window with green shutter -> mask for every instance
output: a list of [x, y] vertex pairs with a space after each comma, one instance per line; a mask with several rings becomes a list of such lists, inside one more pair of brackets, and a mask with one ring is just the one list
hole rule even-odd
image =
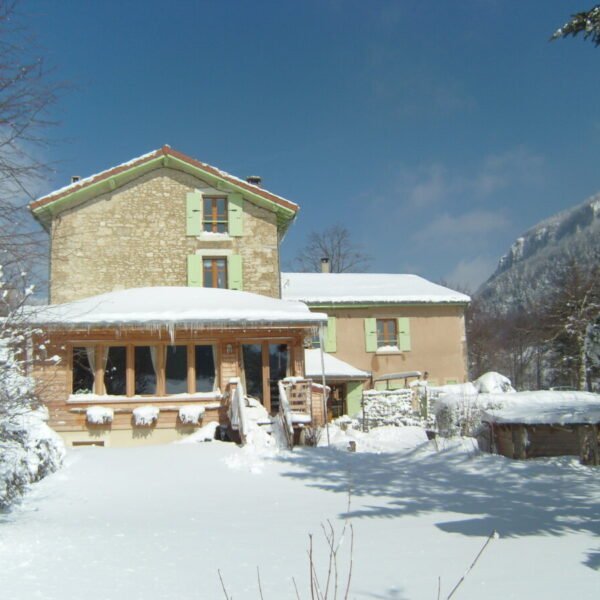
[[203, 198], [201, 193], [197, 190], [187, 193], [186, 200], [186, 234], [189, 236], [197, 236], [202, 233], [203, 215]]
[[328, 320], [325, 333], [324, 350], [329, 353], [335, 353], [337, 350], [337, 342], [336, 321], [336, 317], [328, 317]]
[[228, 258], [228, 288], [234, 290], [243, 290], [243, 280], [242, 259], [241, 255], [230, 255]]
[[398, 318], [398, 346], [400, 350], [404, 352], [411, 351], [411, 340], [410, 323], [410, 319], [406, 317], [401, 317], [403, 318]]
[[235, 237], [243, 236], [243, 198], [241, 194], [237, 193], [231, 193], [228, 197], [228, 205], [229, 235]]
[[197, 287], [203, 287], [203, 270], [202, 257], [199, 255], [189, 255], [187, 258], [187, 276], [188, 286]]
[[377, 326], [375, 318], [364, 318], [365, 342], [366, 352], [377, 352]]

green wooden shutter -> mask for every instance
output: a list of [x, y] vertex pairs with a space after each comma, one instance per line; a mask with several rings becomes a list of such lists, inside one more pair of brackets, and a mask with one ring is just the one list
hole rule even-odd
[[346, 385], [347, 389], [346, 402], [346, 409], [349, 416], [355, 415], [361, 411], [361, 404], [363, 393], [363, 382], [348, 381]]
[[186, 234], [189, 236], [197, 236], [201, 234], [203, 229], [203, 198], [201, 193], [197, 190], [187, 193], [186, 200]]
[[336, 322], [336, 317], [328, 317], [324, 348], [325, 352], [335, 353], [337, 349]]
[[203, 287], [203, 263], [201, 255], [188, 255], [187, 260], [187, 264], [188, 286], [199, 287]]
[[367, 352], [376, 352], [377, 348], [377, 333], [376, 318], [364, 318], [365, 338], [365, 344]]
[[410, 322], [409, 318], [403, 317], [398, 319], [398, 346], [401, 351], [411, 351], [411, 341], [410, 326]]
[[230, 236], [243, 236], [243, 199], [241, 194], [237, 193], [233, 193], [228, 195], [228, 231]]
[[241, 255], [230, 255], [228, 258], [228, 288], [234, 290], [243, 290], [243, 278], [242, 259]]

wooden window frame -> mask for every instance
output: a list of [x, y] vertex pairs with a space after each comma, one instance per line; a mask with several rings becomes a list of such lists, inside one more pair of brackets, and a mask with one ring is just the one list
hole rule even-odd
[[259, 339], [251, 338], [240, 340], [239, 346], [239, 354], [238, 361], [240, 370], [244, 370], [245, 366], [243, 360], [243, 345], [260, 345], [261, 349], [263, 398], [263, 405], [268, 412], [271, 413], [271, 399], [269, 375], [270, 373], [269, 350], [269, 344], [285, 343], [288, 347], [288, 370], [291, 376], [296, 376], [295, 361], [295, 340], [292, 338], [271, 338], [267, 339], [261, 338]]
[[[387, 346], [398, 346], [398, 323], [396, 318], [376, 318], [376, 324], [377, 346], [379, 348]], [[379, 329], [380, 323], [383, 323], [384, 335], [380, 338]]]
[[[226, 196], [203, 196], [202, 227], [202, 231], [206, 233], [221, 233], [226, 234], [229, 230], [228, 200]], [[224, 200], [224, 218], [219, 219], [218, 208], [218, 200]], [[219, 225], [225, 224], [225, 232], [218, 232]], [[209, 210], [206, 209], [208, 204]]]
[[[202, 279], [203, 287], [211, 287], [215, 289], [228, 289], [228, 261], [226, 256], [202, 256]], [[218, 283], [219, 268], [214, 266], [218, 263], [214, 262], [209, 272], [212, 286], [207, 286], [207, 271], [205, 267], [205, 260], [218, 261], [223, 261], [224, 265], [224, 287], [220, 288], [214, 284]]]
[[[74, 347], [94, 346], [96, 364], [94, 382], [93, 393], [98, 396], [121, 398], [125, 397], [129, 398], [135, 396], [135, 347], [140, 346], [157, 347], [156, 361], [159, 366], [157, 374], [157, 386], [156, 393], [140, 395], [142, 399], [160, 397], [168, 397], [174, 394], [166, 394], [166, 369], [165, 352], [170, 343], [151, 343], [147, 341], [124, 343], [101, 343], [82, 341], [70, 343], [69, 358], [69, 363], [67, 371], [69, 395], [73, 395], [73, 369]], [[104, 375], [105, 369], [102, 361], [105, 350], [110, 347], [126, 347], [126, 395], [108, 395], [105, 390], [104, 383]], [[187, 347], [187, 394], [191, 395], [198, 393], [195, 389], [196, 383], [195, 346], [212, 346], [215, 357], [215, 377], [216, 387], [220, 388], [220, 378], [221, 352], [219, 342], [215, 340], [194, 340], [174, 345]]]

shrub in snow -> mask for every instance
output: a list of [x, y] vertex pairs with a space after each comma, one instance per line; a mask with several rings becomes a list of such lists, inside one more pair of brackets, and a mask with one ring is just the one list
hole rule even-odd
[[140, 407], [136, 407], [133, 411], [133, 417], [134, 425], [139, 426], [143, 426], [147, 427], [151, 426], [157, 422], [160, 411], [159, 408], [152, 406], [142, 406]]
[[181, 406], [179, 409], [179, 419], [182, 424], [190, 424], [194, 425], [198, 423], [202, 418], [205, 412], [204, 406], [198, 405], [190, 405], [186, 406]]
[[487, 372], [474, 381], [473, 384], [479, 393], [512, 393], [516, 391], [512, 385], [510, 379], [496, 372]]
[[114, 413], [113, 409], [107, 407], [97, 406], [93, 406], [86, 409], [86, 420], [88, 424], [95, 425], [103, 425], [112, 423], [114, 417]]
[[0, 509], [5, 509], [21, 495], [25, 492], [29, 484], [39, 480], [59, 468], [62, 462], [65, 452], [63, 442], [59, 435], [46, 424], [48, 414], [46, 408], [41, 408], [1, 422], [0, 447]]
[[480, 433], [482, 426], [482, 418], [484, 411], [499, 407], [498, 398], [487, 394], [445, 395], [437, 399], [434, 404], [434, 411], [439, 434], [444, 437], [461, 436], [467, 436], [476, 437]]

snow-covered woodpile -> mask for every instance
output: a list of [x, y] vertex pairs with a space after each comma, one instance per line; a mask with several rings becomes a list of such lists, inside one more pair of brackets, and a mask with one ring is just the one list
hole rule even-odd
[[365, 391], [363, 395], [363, 406], [360, 418], [361, 423], [365, 429], [389, 425], [404, 426], [409, 425], [430, 426], [434, 423], [427, 418], [426, 410], [422, 410], [421, 402], [416, 392], [409, 388], [394, 390], [373, 390]]

